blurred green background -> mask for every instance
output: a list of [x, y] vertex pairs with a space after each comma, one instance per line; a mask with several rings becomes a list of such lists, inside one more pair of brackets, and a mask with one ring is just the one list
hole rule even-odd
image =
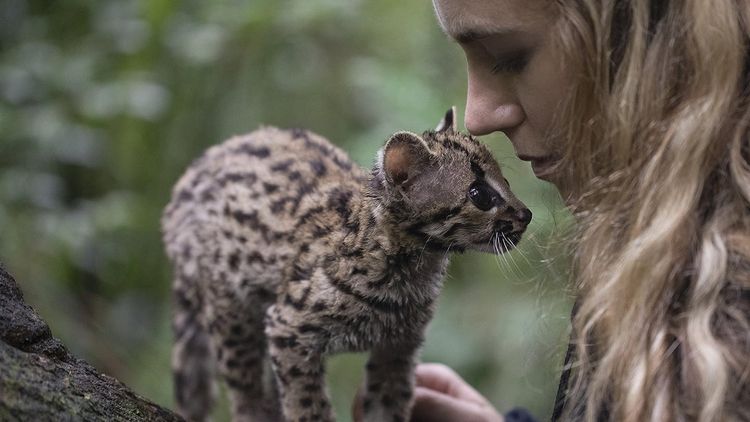
[[[455, 103], [462, 115], [465, 91], [465, 63], [460, 49], [438, 30], [429, 1], [373, 0], [218, 0], [214, 1], [136, 0], [0, 0], [0, 258], [19, 281], [27, 298], [73, 352], [157, 403], [171, 407], [169, 306], [170, 272], [162, 249], [158, 222], [172, 185], [191, 160], [210, 145], [263, 124], [310, 128], [344, 147], [358, 163], [368, 167], [387, 136], [398, 130], [420, 131], [434, 126], [448, 107]], [[550, 415], [566, 341], [570, 303], [565, 292], [567, 260], [557, 243], [569, 220], [553, 187], [534, 179], [527, 165], [515, 159], [507, 139], [500, 135], [486, 136], [518, 196], [533, 210], [535, 218], [518, 251], [498, 257], [471, 253], [454, 258], [436, 317], [428, 331], [423, 360], [444, 362], [454, 368], [503, 411], [524, 405], [542, 420]], [[363, 354], [334, 357], [329, 364], [330, 387], [340, 421], [349, 421], [349, 402], [362, 376]], [[216, 420], [228, 420], [226, 408], [221, 405]]]

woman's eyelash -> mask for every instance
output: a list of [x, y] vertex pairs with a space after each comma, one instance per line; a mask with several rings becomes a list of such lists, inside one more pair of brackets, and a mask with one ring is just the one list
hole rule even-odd
[[524, 53], [520, 53], [506, 58], [499, 59], [493, 67], [491, 71], [494, 74], [502, 72], [507, 73], [520, 73], [525, 67], [528, 62], [528, 54]]

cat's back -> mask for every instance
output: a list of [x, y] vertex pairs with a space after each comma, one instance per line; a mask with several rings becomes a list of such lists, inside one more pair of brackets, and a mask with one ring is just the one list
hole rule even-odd
[[364, 180], [367, 175], [343, 151], [315, 133], [299, 129], [284, 130], [273, 127], [264, 127], [245, 135], [237, 136], [210, 148], [190, 166], [174, 187], [171, 199], [161, 220], [168, 254], [173, 258], [183, 254], [189, 244], [193, 248], [210, 247], [204, 243], [215, 239], [194, 239], [197, 228], [205, 235], [221, 235], [222, 249], [235, 247], [245, 249], [251, 244], [255, 248], [282, 246], [298, 224], [306, 209], [316, 202], [320, 193], [336, 185], [358, 183]]

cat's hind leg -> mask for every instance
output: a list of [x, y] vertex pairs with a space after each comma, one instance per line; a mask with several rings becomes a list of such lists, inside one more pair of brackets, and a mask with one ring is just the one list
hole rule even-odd
[[232, 421], [237, 422], [276, 422], [281, 420], [279, 416], [280, 411], [274, 391], [269, 391], [269, 386], [264, 375], [264, 369], [267, 365], [266, 345], [263, 322], [263, 313], [265, 309], [260, 298], [253, 295], [238, 297], [235, 292], [211, 288], [213, 296], [211, 300], [212, 306], [207, 315], [212, 340], [218, 364], [218, 371], [227, 384], [231, 404]]
[[187, 420], [199, 422], [208, 421], [217, 393], [214, 369], [214, 360], [208, 333], [201, 321], [201, 306], [196, 284], [184, 277], [178, 275], [173, 286], [173, 309], [172, 328], [174, 335], [174, 342], [172, 352], [172, 365], [174, 388], [176, 403], [176, 411]]

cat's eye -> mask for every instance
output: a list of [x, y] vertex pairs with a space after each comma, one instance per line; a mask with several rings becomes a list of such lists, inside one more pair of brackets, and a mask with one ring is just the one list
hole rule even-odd
[[468, 193], [468, 197], [477, 208], [483, 211], [487, 211], [493, 208], [495, 194], [494, 190], [484, 183], [476, 182], [470, 186]]

